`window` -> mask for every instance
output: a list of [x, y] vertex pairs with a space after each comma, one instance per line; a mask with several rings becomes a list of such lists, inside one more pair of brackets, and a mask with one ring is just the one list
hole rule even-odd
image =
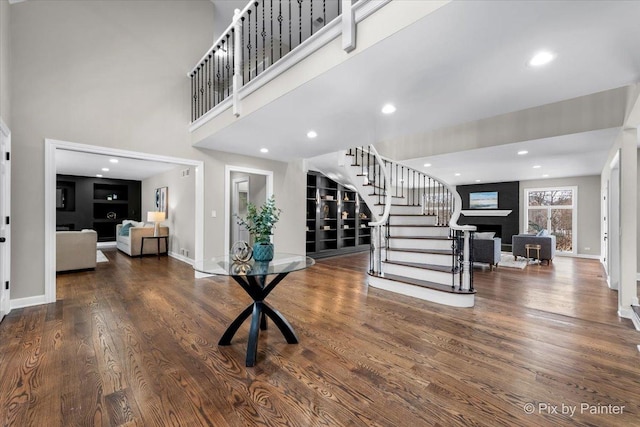
[[556, 251], [574, 253], [576, 246], [576, 236], [574, 232], [577, 227], [577, 187], [560, 187], [562, 188], [525, 189], [525, 215], [528, 233], [536, 233], [545, 228], [551, 234], [556, 236]]

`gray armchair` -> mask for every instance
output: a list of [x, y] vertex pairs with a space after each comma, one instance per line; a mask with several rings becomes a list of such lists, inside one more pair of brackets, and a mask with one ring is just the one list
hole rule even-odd
[[497, 237], [489, 239], [475, 238], [473, 241], [473, 261], [475, 262], [486, 263], [490, 265], [490, 269], [492, 270], [494, 265], [496, 268], [501, 258], [501, 238]]
[[553, 235], [541, 236], [522, 234], [512, 236], [512, 249], [515, 260], [518, 256], [527, 257], [525, 245], [529, 244], [536, 245], [540, 245], [540, 252], [538, 257], [535, 250], [531, 251], [529, 255], [533, 258], [536, 258], [542, 261], [546, 260], [548, 264], [555, 257], [556, 240], [556, 236]]

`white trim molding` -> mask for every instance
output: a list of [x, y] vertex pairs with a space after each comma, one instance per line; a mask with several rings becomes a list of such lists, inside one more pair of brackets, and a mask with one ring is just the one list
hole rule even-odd
[[464, 216], [481, 217], [479, 216], [486, 217], [494, 216], [497, 217], [505, 217], [509, 215], [513, 210], [494, 210], [490, 209], [484, 210], [478, 209], [476, 210], [461, 210], [461, 214], [466, 215]]
[[16, 309], [23, 308], [40, 305], [47, 303], [46, 296], [44, 295], [40, 295], [36, 296], [22, 298], [19, 298], [11, 300], [11, 309]]
[[56, 261], [55, 232], [56, 224], [55, 196], [56, 182], [56, 149], [68, 150], [112, 156], [123, 157], [191, 166], [195, 168], [195, 208], [194, 219], [195, 223], [194, 250], [194, 255], [197, 260], [204, 257], [204, 161], [152, 154], [77, 143], [46, 138], [44, 142], [45, 146], [45, 207], [44, 211], [45, 221], [45, 236], [44, 254], [45, 264], [44, 273], [45, 293], [42, 300], [37, 297], [23, 299], [29, 302], [35, 298], [33, 305], [45, 303], [52, 303], [56, 301], [56, 273], [55, 269]]

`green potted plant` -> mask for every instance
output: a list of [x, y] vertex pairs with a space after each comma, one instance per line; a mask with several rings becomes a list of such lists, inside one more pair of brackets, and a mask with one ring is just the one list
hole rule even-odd
[[245, 219], [237, 215], [237, 224], [245, 227], [252, 236], [254, 241], [253, 252], [253, 256], [256, 261], [269, 261], [273, 259], [274, 251], [273, 245], [270, 241], [270, 237], [273, 233], [273, 230], [281, 212], [275, 205], [275, 200], [272, 195], [260, 208], [251, 203], [247, 204], [247, 214]]

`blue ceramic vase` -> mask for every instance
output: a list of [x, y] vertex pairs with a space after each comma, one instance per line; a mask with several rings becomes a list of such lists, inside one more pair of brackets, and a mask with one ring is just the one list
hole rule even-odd
[[255, 243], [253, 247], [253, 257], [255, 261], [272, 261], [274, 254], [274, 247], [272, 243]]

